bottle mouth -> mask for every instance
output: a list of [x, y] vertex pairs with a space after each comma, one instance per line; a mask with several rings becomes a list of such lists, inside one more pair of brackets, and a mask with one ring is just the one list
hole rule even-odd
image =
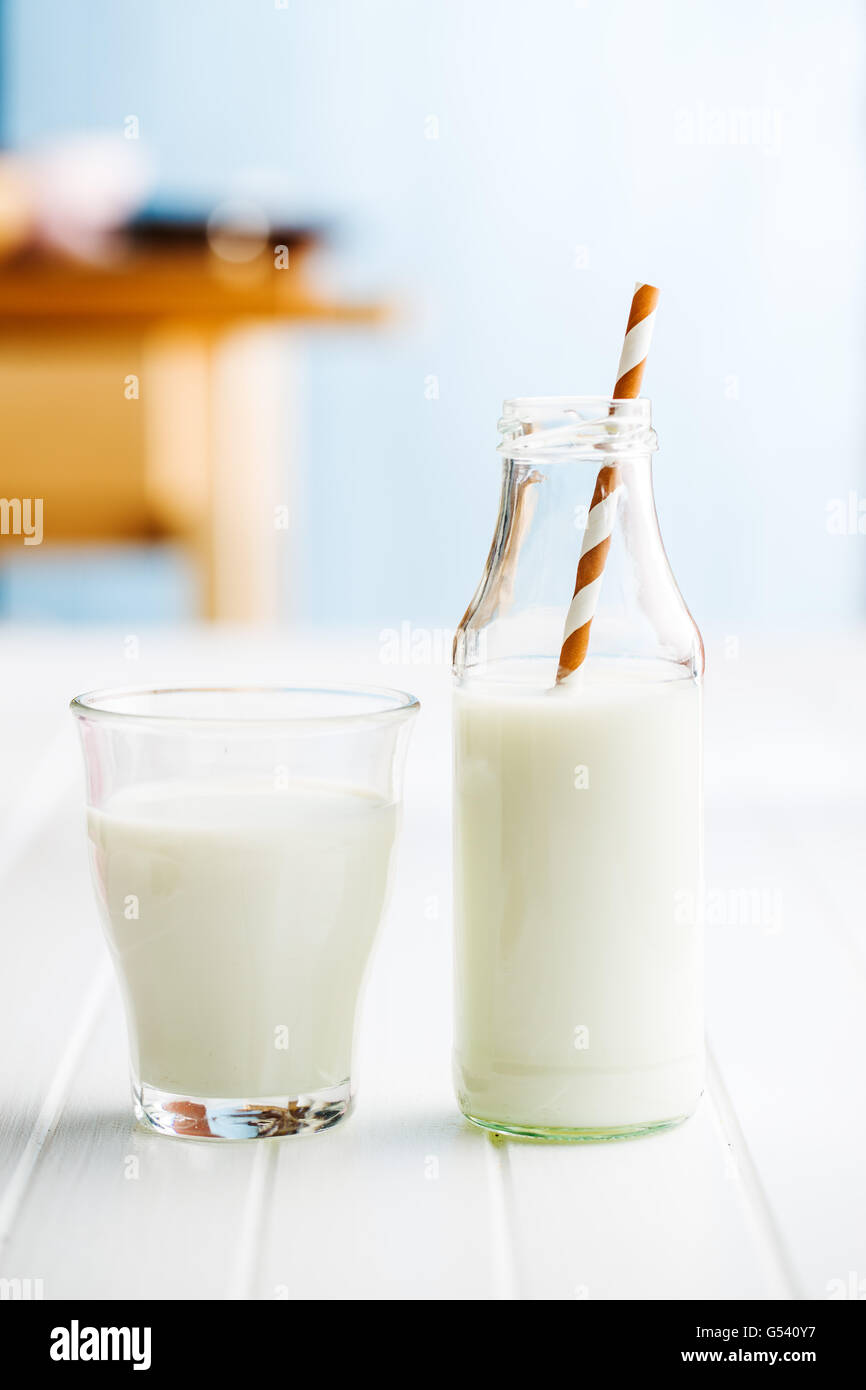
[[502, 438], [497, 450], [508, 458], [552, 461], [604, 455], [615, 456], [618, 463], [645, 456], [657, 451], [658, 443], [651, 421], [651, 402], [649, 398], [621, 399], [596, 396], [571, 396], [567, 397], [522, 397], [505, 400], [498, 427]]

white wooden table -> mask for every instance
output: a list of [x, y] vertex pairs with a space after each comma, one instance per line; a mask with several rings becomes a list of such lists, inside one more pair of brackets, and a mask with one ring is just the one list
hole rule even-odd
[[[863, 1176], [866, 1171], [866, 938], [862, 874], [866, 803], [866, 644], [860, 635], [816, 649], [743, 643], [735, 660], [710, 643], [707, 723], [708, 992], [711, 1082], [697, 1115], [679, 1130], [644, 1140], [604, 1145], [551, 1146], [493, 1139], [462, 1121], [450, 1089], [449, 677], [446, 665], [383, 665], [379, 635], [334, 640], [207, 631], [138, 634], [138, 654], [124, 631], [0, 630], [2, 777], [0, 781], [0, 1278], [26, 1280], [46, 1298], [813, 1298], [866, 1296]], [[82, 780], [68, 697], [107, 684], [176, 680], [347, 680], [406, 686], [423, 699], [410, 756], [399, 873], [365, 1003], [358, 1108], [346, 1124], [319, 1136], [226, 1146], [175, 1142], [137, 1129], [130, 1114], [123, 1019], [90, 891], [81, 808]]]

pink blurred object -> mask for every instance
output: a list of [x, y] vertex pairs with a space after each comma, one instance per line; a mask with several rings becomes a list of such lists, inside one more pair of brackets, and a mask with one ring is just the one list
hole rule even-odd
[[26, 154], [6, 154], [0, 160], [0, 256], [31, 245], [90, 262], [116, 258], [122, 248], [115, 234], [142, 208], [153, 186], [153, 166], [138, 142], [107, 134], [85, 134], [56, 141]]

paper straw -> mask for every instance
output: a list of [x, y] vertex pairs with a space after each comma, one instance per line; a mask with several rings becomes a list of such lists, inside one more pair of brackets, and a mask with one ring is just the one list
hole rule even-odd
[[[620, 470], [615, 462], [599, 470], [582, 541], [573, 597], [566, 619], [557, 675], [557, 684], [567, 680], [583, 663], [587, 654], [591, 624], [600, 593], [604, 567], [609, 549], [619, 496]], [[636, 399], [639, 395], [652, 334], [659, 291], [653, 285], [638, 283], [634, 290], [613, 396], [613, 400]]]

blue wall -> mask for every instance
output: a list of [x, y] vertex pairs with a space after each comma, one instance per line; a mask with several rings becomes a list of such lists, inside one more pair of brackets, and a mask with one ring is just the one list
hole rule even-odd
[[[647, 383], [663, 448], [657, 467], [659, 509], [672, 562], [692, 608], [708, 629], [847, 623], [863, 613], [863, 538], [827, 534], [827, 502], [865, 489], [862, 460], [863, 299], [862, 102], [866, 14], [856, 0], [739, 0], [693, 6], [674, 0], [366, 0], [182, 0], [19, 0], [9, 6], [7, 133], [21, 142], [94, 125], [116, 129], [132, 113], [160, 164], [159, 201], [205, 210], [227, 193], [253, 189], [283, 215], [334, 219], [344, 287], [401, 298], [402, 323], [379, 334], [326, 334], [310, 346], [302, 617], [329, 623], [454, 622], [472, 591], [488, 547], [496, 498], [495, 422], [504, 395], [610, 390], [632, 280], [655, 280], [665, 290]], [[427, 399], [429, 377], [438, 378], [439, 399]]]

